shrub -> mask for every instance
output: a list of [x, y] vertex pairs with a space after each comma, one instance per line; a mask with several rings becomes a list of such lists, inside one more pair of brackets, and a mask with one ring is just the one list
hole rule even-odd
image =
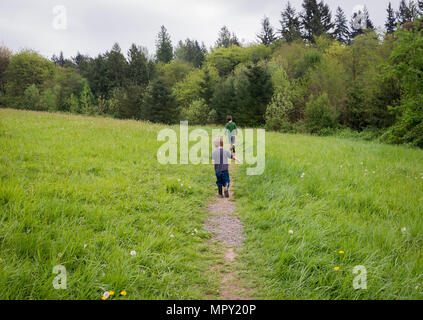
[[24, 105], [23, 107], [31, 110], [38, 110], [40, 107], [40, 94], [38, 89], [34, 83], [24, 90], [24, 97], [23, 101]]
[[413, 146], [417, 146], [423, 149], [423, 93], [414, 98], [411, 98], [407, 101], [403, 103], [402, 107], [404, 110], [400, 117], [394, 125], [388, 129], [382, 137], [382, 141], [389, 143], [396, 144], [407, 143]]
[[184, 110], [183, 115], [186, 120], [193, 124], [206, 124], [209, 122], [209, 118], [210, 110], [204, 99], [199, 99], [194, 101], [190, 104], [189, 108]]
[[325, 92], [315, 100], [312, 94], [309, 101], [306, 106], [305, 115], [305, 124], [308, 132], [318, 134], [327, 134], [329, 129], [335, 128], [336, 124], [336, 119], [333, 108], [331, 107], [328, 96]]
[[42, 110], [54, 111], [58, 109], [57, 104], [58, 106], [58, 101], [57, 91], [60, 89], [56, 85], [54, 89], [49, 88], [43, 91], [43, 92], [40, 98], [40, 105]]
[[78, 98], [73, 94], [71, 94], [66, 100], [66, 104], [65, 102], [66, 108], [67, 110], [73, 113], [80, 113], [81, 111]]

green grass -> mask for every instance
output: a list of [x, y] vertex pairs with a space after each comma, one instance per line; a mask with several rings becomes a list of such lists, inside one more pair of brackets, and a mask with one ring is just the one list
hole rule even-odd
[[[216, 193], [212, 166], [175, 165], [163, 166], [156, 161], [156, 154], [161, 142], [157, 142], [158, 131], [165, 127], [140, 122], [0, 109], [0, 299], [99, 299], [105, 290], [127, 291], [128, 295], [118, 299], [202, 299], [215, 296], [219, 286], [219, 275], [207, 271], [222, 258], [205, 241], [211, 237], [202, 228], [207, 212], [203, 209]], [[266, 133], [266, 168], [263, 176], [246, 176], [244, 165], [236, 172], [236, 200], [247, 238], [238, 263], [245, 285], [255, 289], [251, 296], [270, 299], [423, 299], [423, 151], [401, 147], [338, 138]], [[67, 290], [55, 290], [52, 285], [54, 265], [65, 265], [68, 273]], [[355, 276], [351, 270], [358, 265], [366, 266], [368, 274], [368, 290], [354, 290], [352, 283]], [[129, 255], [132, 250], [138, 253], [134, 256]]]
[[[0, 110], [0, 267], [0, 299], [99, 299], [105, 290], [128, 291], [127, 299], [199, 299], [218, 290], [216, 276], [206, 272], [217, 257], [205, 243], [209, 235], [202, 231], [203, 222], [207, 214], [203, 208], [213, 192], [213, 167], [200, 170], [190, 165], [162, 166], [156, 160], [157, 150], [162, 143], [157, 141], [157, 134], [161, 126], [137, 122], [54, 114], [5, 110]], [[63, 264], [68, 272], [67, 290], [55, 290], [52, 285], [54, 265]], [[136, 256], [129, 255], [132, 250], [136, 251]]]
[[[266, 137], [266, 168], [263, 176], [246, 176], [244, 172], [238, 172], [237, 191], [237, 201], [242, 218], [246, 226], [247, 241], [242, 256], [247, 274], [256, 281], [257, 294], [263, 298], [280, 299], [423, 299], [423, 151], [400, 147], [328, 137], [323, 138], [306, 136], [268, 133]], [[354, 290], [353, 285], [353, 266], [362, 265], [367, 269], [367, 290]], [[294, 234], [290, 235], [288, 230], [293, 230]], [[341, 268], [335, 272], [334, 267]]]

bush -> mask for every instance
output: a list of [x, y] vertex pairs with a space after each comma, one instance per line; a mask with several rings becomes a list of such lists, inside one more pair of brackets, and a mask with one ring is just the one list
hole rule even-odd
[[382, 137], [382, 141], [387, 142], [385, 143], [400, 144], [405, 143], [423, 148], [423, 94], [421, 94], [416, 97], [409, 100], [403, 103], [402, 108], [404, 110], [402, 114], [394, 125], [388, 129], [386, 133]]
[[188, 109], [183, 110], [183, 117], [191, 123], [194, 124], [207, 124], [209, 121], [210, 110], [204, 99], [199, 99], [192, 102]]
[[54, 111], [58, 109], [58, 99], [57, 92], [59, 88], [56, 85], [56, 87], [52, 89], [51, 88], [45, 89], [40, 98], [40, 106], [42, 110]]
[[216, 124], [217, 122], [217, 113], [215, 109], [211, 109], [208, 115], [208, 121], [206, 121], [210, 124]]
[[309, 101], [306, 106], [305, 115], [305, 124], [308, 132], [316, 134], [326, 134], [330, 131], [326, 130], [335, 128], [336, 124], [336, 117], [333, 109], [330, 104], [328, 96], [325, 92], [315, 100], [312, 94]]
[[31, 110], [38, 110], [40, 107], [40, 94], [38, 89], [34, 83], [24, 90], [24, 97], [23, 101], [24, 105], [23, 107]]
[[65, 104], [67, 111], [69, 111], [73, 113], [80, 113], [81, 111], [78, 98], [73, 94], [71, 94], [66, 100]]
[[269, 130], [288, 132], [292, 131], [292, 125], [289, 120], [291, 113], [294, 107], [288, 96], [280, 92], [276, 92], [273, 97], [270, 104], [268, 105], [266, 113], [266, 128]]

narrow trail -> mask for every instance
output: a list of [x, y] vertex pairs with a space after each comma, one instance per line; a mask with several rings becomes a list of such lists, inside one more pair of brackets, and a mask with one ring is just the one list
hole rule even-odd
[[232, 179], [229, 198], [219, 198], [218, 196], [216, 201], [208, 205], [207, 210], [211, 215], [206, 221], [204, 227], [207, 231], [213, 234], [210, 244], [217, 245], [223, 256], [226, 263], [214, 265], [210, 271], [221, 274], [220, 293], [219, 298], [225, 300], [250, 300], [249, 289], [242, 287], [239, 280], [238, 272], [235, 263], [238, 256], [237, 251], [241, 248], [243, 240], [243, 226], [236, 214], [236, 203], [233, 201], [234, 193], [233, 194], [234, 184]]

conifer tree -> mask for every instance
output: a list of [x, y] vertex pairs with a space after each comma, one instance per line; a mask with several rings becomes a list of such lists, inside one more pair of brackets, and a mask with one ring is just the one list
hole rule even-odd
[[266, 45], [270, 45], [272, 42], [276, 40], [276, 38], [273, 27], [271, 25], [268, 17], [265, 16], [262, 21], [262, 29], [261, 33], [257, 35], [262, 44]]
[[238, 46], [240, 45], [239, 41], [237, 37], [234, 32], [231, 34], [229, 30], [226, 26], [223, 26], [219, 32], [218, 40], [216, 42], [215, 46], [218, 47], [230, 48], [233, 44]]
[[394, 33], [394, 32], [396, 28], [396, 22], [395, 13], [392, 7], [391, 3], [390, 1], [387, 10], [387, 19], [385, 24], [386, 30], [387, 33], [390, 34]]
[[344, 12], [341, 7], [338, 6], [335, 18], [335, 29], [333, 35], [335, 39], [343, 43], [348, 43], [350, 38], [350, 32], [347, 23], [347, 19]]
[[156, 61], [158, 62], [169, 63], [173, 58], [173, 48], [170, 36], [168, 33], [166, 28], [162, 24], [160, 32], [158, 34], [156, 42]]
[[303, 38], [308, 41], [313, 42], [316, 37], [329, 32], [334, 26], [331, 20], [331, 14], [328, 5], [321, 1], [318, 4], [317, 0], [304, 0], [303, 5], [304, 10], [301, 16], [302, 18], [302, 24], [304, 31]]
[[296, 13], [295, 8], [292, 7], [289, 1], [285, 9], [281, 14], [281, 21], [280, 19], [281, 28], [279, 32], [284, 40], [285, 39], [287, 42], [291, 42], [301, 38], [301, 24], [299, 18]]

